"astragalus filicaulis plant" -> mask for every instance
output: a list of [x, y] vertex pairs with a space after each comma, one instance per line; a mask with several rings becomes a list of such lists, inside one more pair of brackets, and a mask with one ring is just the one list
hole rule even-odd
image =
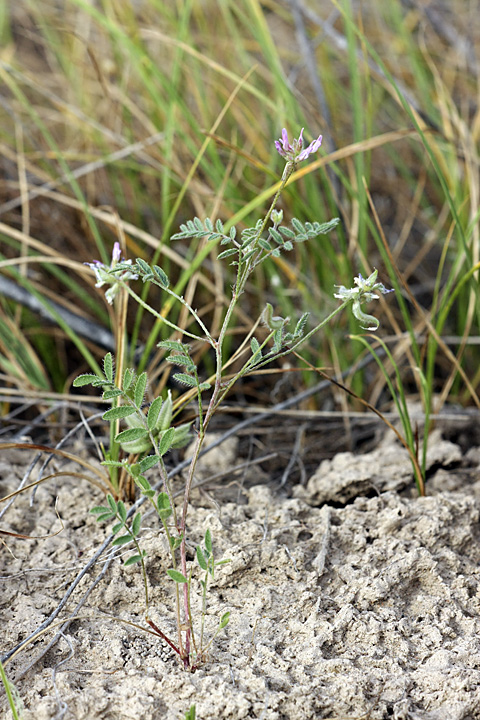
[[[172, 290], [166, 272], [158, 265], [149, 266], [141, 257], [134, 261], [121, 259], [118, 243], [114, 247], [111, 264], [91, 263], [99, 287], [107, 284], [106, 298], [111, 304], [122, 288], [139, 304], [173, 331], [171, 338], [158, 344], [166, 353], [166, 360], [182, 369], [174, 375], [175, 380], [190, 389], [195, 397], [197, 417], [194, 434], [195, 438], [181, 506], [177, 508], [164, 460], [165, 455], [172, 448], [186, 443], [189, 426], [172, 427], [172, 396], [157, 397], [145, 405], [148, 378], [145, 372], [137, 375], [133, 369], [126, 369], [121, 377], [116, 376], [111, 353], [104, 358], [103, 374], [83, 374], [73, 382], [77, 387], [89, 384], [102, 389], [104, 399], [113, 405], [102, 417], [111, 423], [125, 422], [128, 427], [115, 434], [114, 441], [130, 456], [122, 460], [105, 459], [104, 464], [114, 470], [124, 468], [157, 513], [168, 543], [171, 566], [165, 571], [175, 585], [176, 641], [155, 625], [149, 616], [149, 595], [145, 552], [141, 547], [141, 513], [136, 513], [130, 522], [123, 500], [109, 495], [106, 505], [91, 509], [99, 521], [113, 520], [114, 546], [133, 544], [133, 554], [125, 561], [125, 565], [141, 564], [145, 596], [145, 620], [178, 655], [185, 668], [193, 671], [206, 661], [213, 638], [228, 624], [229, 612], [221, 616], [216, 633], [207, 641], [204, 634], [208, 582], [219, 564], [214, 558], [212, 538], [209, 528], [205, 530], [203, 546], [196, 547], [196, 560], [201, 572], [202, 603], [199, 623], [194, 622], [191, 600], [192, 567], [187, 561], [187, 520], [190, 496], [196, 467], [210, 421], [224, 398], [238, 380], [291, 352], [317, 332], [350, 304], [362, 327], [372, 330], [378, 328], [378, 320], [362, 311], [362, 304], [388, 291], [377, 279], [377, 270], [364, 280], [360, 274], [351, 290], [340, 286], [335, 294], [343, 303], [313, 328], [307, 330], [309, 313], [303, 314], [294, 327], [289, 329], [289, 319], [276, 316], [268, 303], [260, 318], [267, 329], [266, 337], [260, 340], [252, 337], [242, 367], [231, 377], [223, 373], [229, 358], [225, 356], [224, 343], [237, 304], [254, 269], [270, 258], [275, 258], [294, 249], [295, 245], [329, 233], [339, 223], [338, 218], [325, 223], [299, 221], [294, 218], [289, 226], [282, 224], [284, 213], [276, 208], [281, 193], [297, 165], [320, 148], [322, 136], [304, 148], [303, 131], [290, 143], [286, 129], [274, 146], [286, 161], [280, 186], [265, 216], [252, 227], [247, 227], [238, 232], [234, 226], [227, 233], [222, 222], [196, 218], [180, 226], [180, 231], [172, 239], [196, 239], [205, 237], [223, 247], [217, 258], [229, 260], [235, 269], [236, 276], [219, 334], [214, 338], [200, 316], [188, 302]], [[130, 282], [138, 279], [155, 285], [188, 309], [194, 330], [181, 328], [150, 305], [130, 287]], [[215, 356], [215, 375], [210, 380], [202, 379], [190, 352], [190, 341], [208, 342]], [[162, 489], [156, 493], [145, 474], [153, 467], [158, 468]], [[128, 462], [133, 453], [136, 461]]]

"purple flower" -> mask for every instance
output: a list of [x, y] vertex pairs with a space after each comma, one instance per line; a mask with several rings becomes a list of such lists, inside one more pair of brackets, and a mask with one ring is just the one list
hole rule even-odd
[[293, 139], [293, 143], [290, 145], [287, 131], [284, 127], [282, 131], [282, 138], [275, 142], [275, 146], [280, 155], [285, 158], [290, 163], [296, 163], [306, 159], [320, 148], [322, 140], [322, 134], [307, 147], [308, 148], [303, 149], [304, 140], [303, 139], [303, 127], [301, 131], [298, 139]]
[[114, 299], [121, 287], [117, 280], [125, 282], [129, 280], [134, 280], [138, 279], [138, 275], [126, 268], [121, 271], [114, 274], [112, 272], [121, 260], [124, 266], [132, 266], [132, 260], [122, 260], [121, 255], [121, 249], [119, 243], [115, 241], [112, 253], [112, 263], [108, 266], [96, 259], [91, 263], [83, 263], [92, 269], [95, 275], [96, 281], [95, 287], [99, 288], [106, 284], [110, 285], [105, 294], [108, 303], [112, 304]]
[[112, 255], [112, 267], [114, 267], [121, 259], [121, 250], [120, 245], [118, 241], [116, 241], [113, 248]]

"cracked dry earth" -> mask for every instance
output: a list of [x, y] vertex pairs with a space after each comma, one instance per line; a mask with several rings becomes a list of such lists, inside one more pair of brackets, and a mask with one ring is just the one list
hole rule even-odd
[[[209, 664], [194, 674], [185, 673], [159, 639], [109, 617], [142, 623], [142, 588], [136, 568], [124, 568], [120, 559], [114, 559], [64, 634], [26, 673], [28, 667], [56, 634], [53, 628], [5, 666], [23, 701], [25, 720], [60, 718], [82, 720], [181, 720], [193, 703], [199, 719], [307, 720], [317, 718], [388, 720], [480, 720], [480, 449], [472, 448], [465, 456], [458, 446], [435, 435], [430, 443], [428, 497], [415, 498], [408, 457], [388, 434], [375, 451], [358, 457], [346, 452], [322, 463], [305, 487], [297, 487], [289, 498], [277, 494], [258, 470], [236, 497], [217, 505], [208, 494], [196, 495], [189, 518], [191, 541], [199, 543], [207, 526], [211, 528], [217, 558], [231, 557], [231, 563], [219, 568], [210, 592], [207, 625], [210, 632], [222, 613], [231, 610], [231, 622], [214, 644]], [[66, 478], [57, 485], [46, 483], [39, 488], [32, 508], [26, 495], [20, 496], [2, 521], [2, 527], [34, 535], [47, 535], [59, 529], [54, 507], [55, 497], [66, 529], [47, 540], [6, 539], [10, 552], [3, 546], [0, 592], [1, 604], [2, 651], [12, 648], [38, 626], [56, 606], [71, 581], [108, 531], [85, 512], [102, 498], [85, 482]], [[172, 635], [171, 583], [163, 578], [167, 560], [165, 545], [155, 538], [156, 525], [153, 515], [145, 520], [144, 541], [148, 552], [153, 620]], [[0, 456], [1, 496], [14, 489], [30, 458], [19, 453]], [[105, 565], [100, 561], [74, 594], [58, 619], [65, 620]], [[220, 463], [234, 463], [235, 443], [206, 461], [217, 473]], [[0, 716], [10, 717], [2, 695]]]

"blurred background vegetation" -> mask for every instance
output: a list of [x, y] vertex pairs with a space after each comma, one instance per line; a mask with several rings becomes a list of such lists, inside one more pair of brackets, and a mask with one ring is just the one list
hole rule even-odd
[[[408, 396], [438, 414], [446, 403], [479, 407], [479, 161], [480, 110], [478, 105], [480, 16], [474, 4], [460, 0], [429, 2], [422, 0], [174, 0], [23, 0], [0, 4], [0, 375], [3, 434], [28, 431], [41, 413], [55, 439], [78, 418], [78, 395], [70, 392], [75, 375], [95, 368], [106, 351], [126, 347], [128, 363], [150, 371], [153, 393], [169, 387], [169, 375], [154, 344], [169, 334], [130, 304], [125, 316], [108, 306], [86, 262], [109, 259], [116, 239], [128, 258], [140, 257], [163, 266], [176, 287], [215, 328], [219, 326], [231, 280], [231, 268], [216, 259], [219, 249], [203, 241], [169, 241], [181, 223], [197, 214], [242, 227], [254, 224], [268, 206], [284, 166], [273, 145], [285, 126], [295, 137], [304, 126], [307, 142], [323, 133], [322, 150], [300, 168], [281, 199], [285, 223], [294, 215], [303, 221], [342, 219], [337, 231], [259, 268], [243, 297], [230, 340], [232, 352], [269, 301], [280, 314], [296, 319], [307, 309], [317, 321], [335, 308], [334, 284], [352, 285], [353, 276], [379, 268], [379, 280], [397, 290], [370, 309], [381, 319], [380, 334], [393, 356], [385, 365], [395, 382], [395, 366]], [[305, 349], [304, 357], [333, 376], [344, 373], [345, 383], [368, 402], [388, 412], [392, 403], [385, 379], [374, 363], [355, 373], [355, 366], [368, 352], [348, 335], [361, 332], [356, 320], [348, 313]], [[320, 379], [294, 358], [289, 365], [243, 383], [231, 405], [265, 407]], [[337, 419], [338, 448], [345, 442], [344, 424], [362, 407], [356, 399], [334, 389], [303, 404], [311, 422], [329, 412]], [[189, 321], [182, 309], [149, 290], [149, 300], [185, 328]], [[211, 371], [210, 357], [199, 347], [196, 356], [205, 375]], [[326, 446], [312, 440], [320, 457]], [[286, 418], [286, 437], [291, 431], [292, 417]]]

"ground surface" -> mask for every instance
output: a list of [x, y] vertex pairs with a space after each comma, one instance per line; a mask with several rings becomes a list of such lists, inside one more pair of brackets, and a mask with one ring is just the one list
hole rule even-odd
[[[83, 619], [72, 622], [62, 637], [23, 677], [22, 673], [54, 636], [52, 629], [18, 655], [6, 668], [24, 703], [26, 719], [180, 720], [194, 702], [200, 720], [255, 718], [265, 720], [325, 718], [368, 718], [372, 720], [474, 720], [480, 717], [480, 452], [474, 448], [466, 453], [437, 435], [431, 446], [428, 497], [418, 499], [413, 492], [409, 460], [389, 435], [373, 453], [357, 456], [345, 453], [323, 463], [305, 487], [294, 488], [293, 498], [281, 497], [259, 472], [227, 503], [217, 506], [209, 493], [197, 496], [189, 518], [192, 542], [199, 542], [207, 525], [212, 531], [217, 558], [230, 557], [232, 562], [219, 569], [210, 593], [207, 626], [210, 632], [221, 614], [231, 610], [231, 622], [213, 646], [209, 665], [193, 674], [185, 673], [160, 640], [105, 615], [142, 622], [142, 589], [137, 571], [115, 559], [78, 612]], [[20, 496], [2, 520], [1, 527], [37, 536], [52, 533], [60, 526], [54, 510], [55, 497], [66, 529], [48, 540], [5, 539], [15, 558], [3, 547], [0, 591], [2, 649], [11, 649], [39, 625], [56, 606], [76, 574], [108, 532], [85, 512], [102, 497], [85, 482], [63, 477], [40, 486], [32, 508], [26, 495]], [[172, 634], [171, 583], [163, 580], [167, 561], [163, 543], [156, 540], [153, 516], [144, 522], [152, 598], [152, 617], [161, 628]], [[27, 454], [1, 455], [0, 495], [15, 489], [29, 462]], [[104, 565], [99, 562], [71, 597], [58, 619], [65, 620]], [[210, 461], [216, 473], [220, 464], [231, 462], [236, 450], [233, 444]], [[1, 716], [9, 716], [2, 697]]]

